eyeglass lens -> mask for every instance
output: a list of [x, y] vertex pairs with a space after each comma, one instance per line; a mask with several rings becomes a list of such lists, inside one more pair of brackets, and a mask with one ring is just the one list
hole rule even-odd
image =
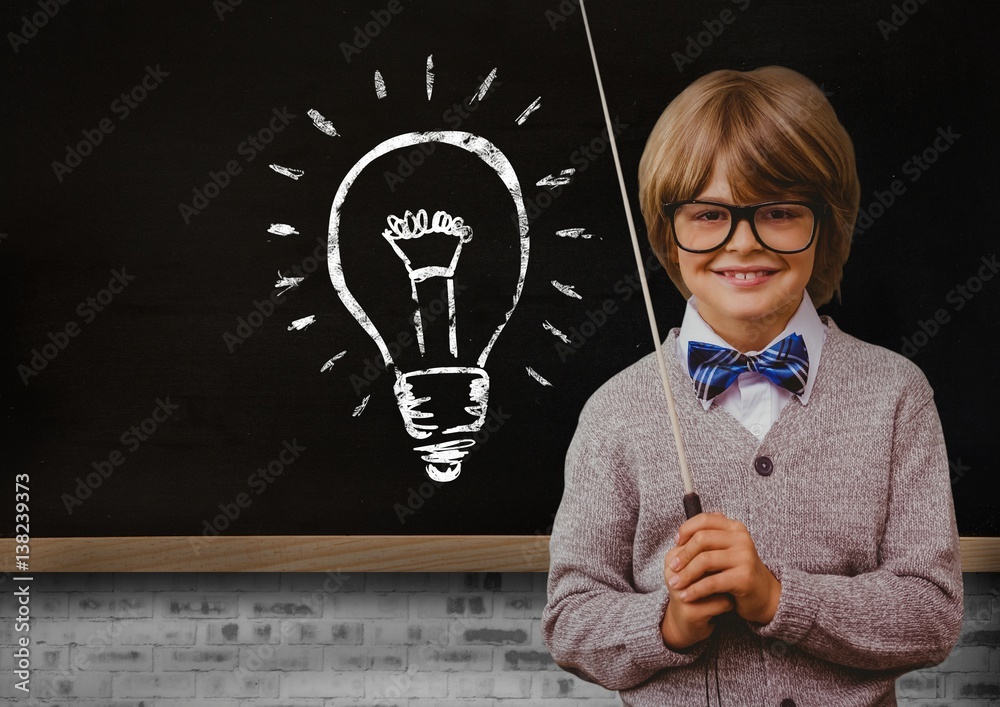
[[[767, 246], [777, 250], [792, 251], [805, 248], [812, 236], [814, 225], [814, 215], [811, 209], [806, 205], [781, 203], [758, 207], [754, 215], [754, 226], [757, 233]], [[673, 221], [679, 243], [684, 247], [694, 250], [708, 250], [719, 246], [728, 237], [733, 225], [733, 216], [730, 210], [723, 206], [707, 204], [684, 204], [675, 211]]]

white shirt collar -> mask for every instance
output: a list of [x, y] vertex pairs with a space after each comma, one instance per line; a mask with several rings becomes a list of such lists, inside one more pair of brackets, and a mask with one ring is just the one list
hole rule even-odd
[[[807, 291], [804, 291], [801, 303], [783, 330], [761, 350], [767, 349], [781, 339], [793, 333], [797, 333], [803, 337], [809, 357], [809, 371], [804, 391], [801, 396], [795, 396], [803, 405], [807, 404], [813, 388], [823, 346], [827, 332], [827, 326], [821, 321]], [[697, 309], [697, 303], [693, 294], [688, 300], [680, 331], [676, 339], [677, 345], [676, 352], [684, 371], [688, 371], [687, 357], [688, 343], [692, 341], [699, 341], [729, 348], [733, 348], [731, 344], [722, 339], [703, 319]], [[701, 401], [706, 410], [710, 407], [713, 401]], [[743, 353], [759, 353], [759, 351], [749, 351]]]

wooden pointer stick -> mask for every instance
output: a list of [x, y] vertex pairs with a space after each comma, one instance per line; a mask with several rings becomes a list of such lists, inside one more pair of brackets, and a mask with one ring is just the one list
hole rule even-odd
[[700, 499], [694, 489], [691, 479], [678, 421], [673, 397], [670, 387], [665, 359], [656, 322], [635, 227], [633, 220], [616, 144], [615, 136], [606, 100], [595, 51], [584, 1], [580, 0], [580, 5], [610, 142], [637, 266], [663, 387], [665, 394], [685, 492], [683, 501], [686, 517], [690, 518], [702, 512]]

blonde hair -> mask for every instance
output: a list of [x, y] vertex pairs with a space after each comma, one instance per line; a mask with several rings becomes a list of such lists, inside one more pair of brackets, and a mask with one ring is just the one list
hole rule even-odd
[[651, 246], [676, 286], [687, 299], [691, 294], [681, 277], [670, 222], [661, 215], [662, 203], [695, 198], [709, 183], [716, 165], [725, 167], [732, 193], [737, 203], [747, 204], [785, 197], [825, 202], [827, 210], [819, 225], [813, 273], [806, 288], [816, 307], [829, 302], [835, 293], [840, 301], [840, 284], [861, 196], [852, 142], [822, 90], [802, 74], [781, 66], [769, 66], [750, 71], [719, 70], [700, 77], [679, 94], [666, 108], [650, 133], [639, 166], [640, 202]]

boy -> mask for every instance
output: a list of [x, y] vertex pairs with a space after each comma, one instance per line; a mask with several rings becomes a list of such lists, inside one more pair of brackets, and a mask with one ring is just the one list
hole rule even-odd
[[860, 195], [852, 144], [819, 87], [796, 72], [778, 66], [748, 72], [716, 71], [695, 81], [668, 106], [651, 133], [640, 164], [640, 201], [652, 247], [688, 303], [682, 326], [671, 330], [663, 346], [691, 472], [706, 512], [685, 521], [676, 451], [654, 357], [646, 357], [611, 379], [587, 401], [567, 457], [565, 491], [551, 535], [548, 601], [542, 616], [543, 639], [560, 667], [619, 692], [625, 705], [895, 705], [895, 679], [910, 670], [942, 662], [957, 640], [963, 608], [959, 544], [942, 430], [930, 386], [920, 369], [899, 354], [855, 339], [814, 309], [838, 293]]

